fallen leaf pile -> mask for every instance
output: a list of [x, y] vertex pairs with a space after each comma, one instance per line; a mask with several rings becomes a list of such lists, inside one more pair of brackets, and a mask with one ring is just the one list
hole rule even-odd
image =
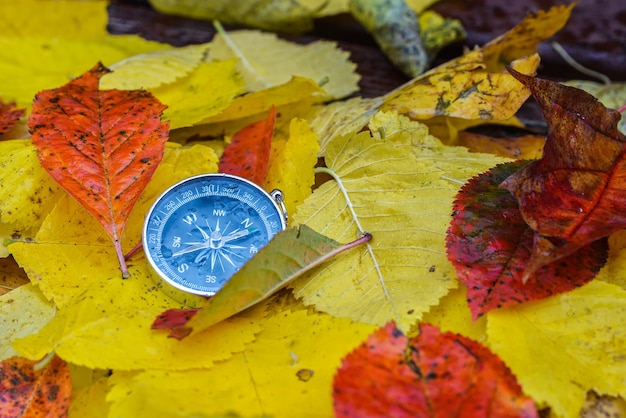
[[[424, 73], [381, 98], [358, 98], [358, 75], [347, 54], [326, 40], [301, 46], [258, 31], [221, 32], [211, 43], [177, 48], [128, 35], [106, 34], [106, 2], [54, 2], [54, 12], [39, 11], [26, 22], [24, 11], [51, 5], [32, 0], [0, 7], [0, 99], [0, 289], [0, 416], [139, 417], [249, 417], [390, 416], [493, 417], [578, 416], [588, 397], [612, 398], [618, 409], [626, 396], [626, 326], [622, 320], [626, 309], [626, 236], [623, 232], [623, 134], [618, 131], [619, 112], [606, 109], [584, 92], [533, 77], [540, 62], [536, 46], [565, 25], [573, 6], [560, 6], [532, 15], [501, 37]], [[156, 198], [171, 185], [190, 176], [220, 171], [237, 174], [284, 193], [290, 226], [260, 251], [211, 299], [185, 293], [161, 281], [138, 248], [144, 217]], [[486, 123], [518, 127], [517, 110], [532, 93], [551, 128], [541, 160], [517, 161], [489, 153], [481, 143], [472, 151], [460, 145], [468, 129]], [[250, 9], [250, 2], [230, 1], [229, 13], [216, 16], [225, 21], [234, 16], [255, 27], [305, 30], [315, 16], [346, 11], [362, 2], [278, 1], [270, 8]], [[190, 7], [187, 1], [153, 0], [155, 7], [180, 13]]]

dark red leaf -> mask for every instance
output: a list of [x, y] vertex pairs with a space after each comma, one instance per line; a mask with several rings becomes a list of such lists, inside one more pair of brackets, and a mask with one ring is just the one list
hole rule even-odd
[[0, 418], [14, 418], [39, 417], [60, 418], [68, 416], [72, 387], [69, 369], [67, 363], [55, 355], [49, 363], [39, 370], [34, 370], [35, 362], [18, 357], [12, 357], [0, 362]]
[[123, 275], [128, 274], [121, 247], [120, 240], [129, 215], [162, 158], [170, 124], [161, 122], [161, 114], [165, 107], [150, 92], [142, 91], [99, 90], [99, 79], [110, 70], [99, 64], [91, 70], [60, 88], [40, 92], [36, 96], [29, 122], [33, 142], [37, 148], [40, 161], [54, 179], [100, 222], [114, 243]]
[[398, 330], [392, 322], [374, 333], [360, 346], [345, 357], [334, 379], [334, 409], [337, 417], [429, 417], [456, 418], [538, 417], [533, 400], [523, 395], [514, 375], [500, 359], [480, 344], [465, 337], [450, 332], [442, 333], [434, 325], [420, 324], [418, 337], [409, 339]]
[[245, 178], [259, 185], [263, 183], [267, 172], [276, 116], [274, 106], [272, 106], [266, 119], [251, 124], [245, 127], [235, 134], [232, 139], [230, 144], [226, 147], [220, 161], [219, 170], [221, 173], [232, 174]]
[[500, 165], [472, 179], [462, 187], [454, 202], [453, 216], [447, 237], [448, 258], [456, 268], [458, 276], [467, 288], [468, 302], [474, 320], [492, 309], [547, 297], [574, 289], [592, 280], [606, 260], [608, 252], [607, 239], [601, 239], [587, 245], [571, 255], [542, 267], [529, 276], [529, 280], [524, 283], [523, 276], [532, 251], [534, 233], [524, 221], [515, 198], [507, 191], [499, 188], [499, 184], [506, 178], [528, 164], [522, 161]]
[[502, 187], [510, 191], [517, 199], [524, 219], [535, 232], [532, 256], [526, 268], [527, 275], [544, 265], [573, 253], [582, 247], [600, 238], [608, 236], [626, 227], [626, 137], [618, 131], [617, 124], [621, 117], [618, 111], [606, 108], [592, 96], [582, 90], [529, 76], [510, 70], [517, 79], [529, 88], [541, 108], [549, 127], [543, 157], [539, 160], [529, 164], [503, 182]]
[[17, 109], [14, 102], [4, 104], [0, 98], [0, 136], [10, 131], [25, 113], [25, 109]]

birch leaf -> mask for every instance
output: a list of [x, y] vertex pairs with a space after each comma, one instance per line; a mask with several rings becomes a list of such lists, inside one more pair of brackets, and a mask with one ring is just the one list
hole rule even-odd
[[15, 341], [14, 348], [23, 356], [35, 360], [52, 351], [69, 362], [91, 368], [124, 370], [148, 369], [175, 370], [209, 367], [216, 361], [228, 358], [232, 352], [241, 351], [246, 343], [250, 342], [260, 330], [258, 322], [251, 319], [262, 315], [265, 306], [261, 305], [243, 315], [215, 326], [209, 331], [181, 341], [165, 338], [165, 334], [152, 332], [150, 325], [154, 318], [163, 310], [182, 307], [160, 292], [150, 277], [147, 263], [131, 267], [133, 274], [132, 279], [122, 280], [115, 276], [95, 282], [86, 288], [84, 292], [73, 298], [40, 332]]
[[66, 84], [68, 80], [79, 76], [98, 62], [109, 65], [134, 55], [151, 51], [170, 49], [169, 45], [147, 40], [133, 35], [105, 36], [98, 39], [64, 39], [39, 37], [17, 38], [0, 37], [0, 75], [0, 98], [15, 101], [18, 107], [30, 109], [34, 97], [37, 92]]
[[489, 345], [505, 362], [517, 377], [527, 394], [535, 399], [539, 405], [549, 405], [556, 416], [569, 417], [578, 415], [584, 403], [587, 391], [593, 389], [601, 394], [626, 397], [626, 363], [622, 357], [626, 349], [626, 326], [622, 319], [625, 313], [626, 291], [614, 285], [595, 280], [580, 288], [548, 299], [516, 306], [488, 313], [488, 325], [487, 330]]
[[443, 296], [458, 285], [455, 274], [445, 255], [445, 233], [449, 219], [449, 212], [459, 181], [463, 182], [469, 177], [502, 160], [496, 157], [479, 154], [469, 154], [464, 148], [443, 146], [436, 138], [429, 136], [424, 125], [414, 122], [410, 127], [379, 140], [365, 132], [339, 137], [327, 146], [325, 162], [334, 179], [322, 185], [299, 207], [294, 217], [295, 223], [303, 223], [339, 242], [351, 241], [361, 231], [366, 230], [374, 236], [370, 243], [328, 263], [299, 279], [292, 286], [295, 295], [324, 312], [362, 322], [380, 325], [394, 319], [401, 329], [406, 330]]
[[356, 72], [356, 64], [349, 61], [349, 53], [338, 48], [336, 43], [328, 41], [318, 41], [303, 45], [287, 41], [279, 38], [274, 34], [257, 31], [243, 30], [239, 31], [228, 32], [226, 38], [218, 34], [211, 43], [210, 58], [214, 60], [222, 60], [234, 58], [240, 58], [238, 67], [245, 78], [251, 91], [257, 91], [288, 82], [294, 76], [308, 78], [320, 84], [324, 81], [322, 87], [334, 99], [343, 98], [357, 91], [360, 77]]
[[26, 284], [11, 291], [11, 292], [0, 297], [0, 327], [3, 331], [3, 337], [0, 346], [0, 361], [18, 355], [11, 345], [15, 339], [37, 332], [54, 317], [55, 311], [54, 305], [46, 300], [41, 293], [31, 284]]
[[116, 88], [122, 90], [151, 89], [174, 82], [176, 80], [189, 75], [202, 61], [208, 50], [208, 45], [190, 45], [190, 46], [150, 52], [132, 56], [109, 66], [112, 73], [104, 75], [100, 81], [100, 89], [104, 90]]
[[164, 113], [164, 119], [169, 120], [171, 129], [190, 126], [219, 113], [230, 105], [233, 99], [245, 90], [243, 81], [236, 71], [236, 64], [234, 60], [203, 63], [187, 77], [178, 81], [150, 90], [157, 98], [168, 106]]
[[[177, 372], [171, 371], [148, 370], [135, 374], [114, 374], [111, 378], [112, 387], [107, 399], [111, 404], [111, 416], [157, 416], [161, 417], [190, 416], [195, 412], [201, 411], [208, 416], [222, 416], [230, 414], [242, 416], [270, 416], [283, 417], [294, 416], [306, 418], [332, 416], [332, 379], [342, 357], [373, 331], [374, 327], [322, 314], [310, 312], [293, 302], [282, 303], [280, 299], [286, 297], [280, 295], [270, 300], [268, 317], [256, 320], [260, 330], [254, 342], [247, 345], [244, 351], [209, 369], [196, 369]], [[201, 385], [197, 382], [208, 382]]]

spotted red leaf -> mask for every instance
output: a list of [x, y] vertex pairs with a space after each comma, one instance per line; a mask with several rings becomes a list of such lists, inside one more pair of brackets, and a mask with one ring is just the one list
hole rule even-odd
[[529, 280], [524, 283], [523, 276], [532, 251], [534, 232], [524, 221], [515, 198], [507, 191], [500, 188], [499, 184], [509, 176], [528, 164], [528, 162], [514, 162], [500, 165], [472, 179], [462, 187], [454, 203], [452, 220], [448, 230], [447, 241], [448, 258], [456, 268], [458, 277], [466, 285], [469, 307], [475, 319], [492, 309], [544, 298], [571, 290], [588, 282], [594, 277], [606, 261], [608, 250], [607, 239], [601, 239], [589, 244], [573, 254], [542, 267], [529, 276]]
[[14, 102], [4, 103], [0, 99], [0, 136], [10, 131], [13, 127], [25, 113], [25, 109], [17, 109]]
[[360, 346], [345, 357], [334, 378], [334, 409], [337, 417], [392, 417], [396, 418], [413, 417], [456, 418], [538, 417], [533, 400], [523, 395], [515, 377], [501, 359], [480, 344], [465, 337], [449, 332], [441, 333], [437, 327], [427, 324], [419, 325], [419, 336], [409, 339], [396, 329], [392, 322], [374, 333]]
[[39, 417], [62, 418], [68, 416], [72, 387], [69, 369], [67, 363], [55, 355], [43, 369], [34, 370], [35, 362], [18, 357], [12, 357], [0, 362], [0, 417], [13, 418]]
[[220, 161], [219, 170], [221, 173], [232, 174], [245, 178], [259, 185], [263, 183], [267, 172], [276, 116], [274, 106], [272, 106], [266, 119], [251, 124], [245, 127], [235, 134], [232, 139], [230, 144], [226, 147]]
[[543, 157], [539, 160], [529, 164], [503, 182], [502, 186], [511, 192], [518, 200], [523, 218], [535, 232], [532, 256], [527, 267], [527, 274], [552, 261], [573, 253], [583, 246], [600, 238], [605, 237], [626, 227], [626, 136], [618, 131], [617, 124], [622, 116], [618, 111], [606, 108], [591, 95], [581, 90], [529, 76], [510, 70], [516, 78], [529, 88], [541, 108], [549, 127]]
[[128, 276], [120, 241], [128, 216], [161, 160], [170, 125], [159, 118], [166, 107], [147, 91], [98, 90], [99, 79], [110, 70], [98, 63], [94, 68], [60, 88], [40, 92], [36, 96], [29, 122], [33, 142], [37, 148], [40, 161], [54, 179], [100, 222], [114, 243], [123, 275]]

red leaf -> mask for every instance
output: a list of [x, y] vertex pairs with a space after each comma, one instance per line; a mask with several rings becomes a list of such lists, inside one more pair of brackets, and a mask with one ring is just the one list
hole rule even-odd
[[607, 239], [601, 239], [589, 244], [570, 256], [542, 267], [529, 276], [530, 280], [524, 283], [523, 274], [531, 254], [534, 232], [523, 220], [516, 199], [507, 191], [499, 188], [499, 184], [506, 178], [529, 163], [524, 161], [500, 165], [472, 179], [462, 187], [454, 203], [452, 220], [448, 230], [447, 241], [448, 258], [455, 267], [459, 278], [467, 287], [469, 306], [474, 320], [492, 309], [544, 298], [571, 290], [588, 282], [595, 276], [606, 260], [608, 252]]
[[170, 329], [171, 331], [168, 337], [180, 340], [188, 336], [192, 329], [184, 326], [193, 317], [198, 313], [199, 309], [169, 309], [169, 310], [162, 312], [154, 321], [151, 326], [152, 329]]
[[507, 366], [495, 355], [478, 343], [460, 335], [448, 332], [442, 333], [434, 326], [421, 323], [419, 336], [409, 340], [390, 323], [370, 336], [366, 342], [345, 357], [334, 379], [334, 409], [337, 417], [432, 417], [451, 418], [538, 417], [533, 400], [521, 394], [521, 388]]
[[235, 134], [232, 139], [230, 144], [226, 147], [220, 161], [219, 172], [223, 173], [236, 175], [247, 179], [259, 185], [263, 183], [267, 172], [276, 116], [274, 106], [272, 106], [266, 119], [251, 124], [245, 127]]
[[46, 366], [39, 370], [34, 370], [35, 362], [18, 357], [13, 357], [0, 362], [0, 417], [14, 418], [39, 417], [60, 418], [68, 416], [72, 388], [69, 369], [67, 363], [55, 355]]
[[527, 268], [527, 275], [544, 265], [570, 254], [589, 243], [618, 231], [626, 227], [626, 146], [626, 137], [618, 131], [617, 124], [622, 116], [615, 110], [606, 108], [592, 96], [581, 90], [528, 76], [509, 70], [517, 79], [529, 88], [540, 106], [549, 127], [543, 157], [539, 160], [529, 164], [503, 182], [502, 187], [510, 191], [518, 200], [524, 219], [535, 232], [532, 256]]
[[142, 90], [130, 91], [109, 90], [98, 91], [99, 79], [110, 70], [99, 64], [91, 70], [60, 88], [40, 92], [36, 96], [29, 122], [33, 142], [37, 148], [40, 161], [54, 179], [100, 222], [113, 241], [118, 255], [122, 272], [126, 278], [128, 273], [121, 248], [121, 235], [131, 211], [161, 160], [168, 136], [169, 124], [161, 122], [160, 116], [165, 107], [151, 93]]
[[25, 109], [17, 109], [14, 102], [12, 102], [5, 104], [0, 99], [0, 136], [10, 131], [19, 120], [25, 113]]

